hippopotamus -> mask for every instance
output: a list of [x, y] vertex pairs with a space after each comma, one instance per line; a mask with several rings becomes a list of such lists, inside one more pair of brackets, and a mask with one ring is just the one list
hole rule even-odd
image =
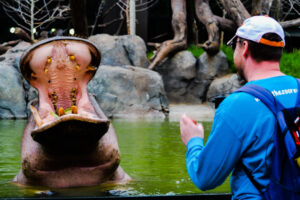
[[21, 169], [14, 179], [18, 184], [44, 186], [56, 188], [76, 187], [98, 185], [109, 182], [118, 183], [124, 183], [131, 179], [120, 166], [120, 153], [114, 128], [99, 106], [94, 96], [89, 94], [87, 90], [87, 85], [94, 75], [100, 64], [101, 54], [95, 45], [85, 39], [65, 36], [67, 37], [56, 37], [40, 41], [29, 48], [22, 56], [20, 60], [20, 71], [29, 84], [38, 90], [38, 102], [34, 105], [30, 105], [31, 114], [22, 136], [21, 149]]

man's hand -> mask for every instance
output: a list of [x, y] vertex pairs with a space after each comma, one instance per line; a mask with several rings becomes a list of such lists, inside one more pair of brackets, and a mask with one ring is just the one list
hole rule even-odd
[[204, 138], [204, 130], [202, 124], [199, 124], [195, 123], [195, 121], [184, 114], [181, 118], [180, 122], [180, 126], [181, 138], [183, 142], [185, 145], [186, 146], [189, 140], [193, 137], [199, 137]]

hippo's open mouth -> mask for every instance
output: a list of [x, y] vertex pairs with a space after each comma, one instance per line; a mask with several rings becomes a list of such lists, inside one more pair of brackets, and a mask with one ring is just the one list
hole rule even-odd
[[90, 100], [87, 89], [87, 85], [95, 73], [100, 63], [101, 55], [95, 46], [87, 40], [73, 37], [55, 37], [38, 43], [32, 46], [23, 56], [20, 61], [21, 71], [26, 80], [39, 91], [39, 105], [37, 109], [31, 105], [31, 111], [36, 125], [31, 134], [34, 140], [44, 145], [49, 146], [56, 145], [56, 148], [60, 146], [65, 146], [69, 144], [75, 147], [79, 147], [83, 142], [87, 145], [97, 142], [102, 135], [107, 132], [109, 126], [109, 122], [106, 117], [96, 112]]

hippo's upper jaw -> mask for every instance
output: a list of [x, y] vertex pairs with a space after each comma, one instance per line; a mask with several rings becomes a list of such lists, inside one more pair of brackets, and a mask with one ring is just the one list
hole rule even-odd
[[36, 125], [32, 132], [32, 136], [34, 140], [44, 145], [49, 146], [56, 145], [56, 149], [60, 146], [65, 147], [67, 143], [79, 148], [84, 142], [88, 146], [93, 142], [98, 141], [101, 136], [108, 131], [109, 122], [105, 116], [101, 116], [95, 112], [94, 106], [91, 104], [88, 93], [87, 88], [88, 83], [94, 75], [100, 62], [100, 54], [96, 48], [91, 44], [82, 39], [59, 38], [61, 39], [51, 39], [34, 46], [30, 49], [21, 60], [21, 71], [27, 81], [39, 91], [39, 105], [37, 109], [31, 105], [31, 111]]

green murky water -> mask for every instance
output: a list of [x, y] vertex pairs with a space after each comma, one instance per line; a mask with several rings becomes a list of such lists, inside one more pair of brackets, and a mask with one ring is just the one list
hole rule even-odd
[[[52, 189], [40, 187], [29, 187], [19, 186], [9, 183], [20, 169], [20, 143], [23, 130], [26, 124], [26, 120], [0, 120], [0, 198], [7, 197], [27, 197], [42, 196], [50, 190], [54, 196], [74, 197], [75, 196], [106, 196], [115, 195], [128, 196], [132, 195], [136, 196], [145, 195], [173, 195], [196, 194], [203, 193], [194, 186], [189, 177], [185, 165], [185, 159], [186, 149], [180, 139], [179, 126], [179, 122], [159, 121], [136, 121], [114, 120], [113, 124], [116, 130], [122, 159], [120, 164], [126, 172], [135, 180], [125, 185], [107, 185], [80, 188], [60, 189]], [[205, 193], [230, 193], [229, 177], [223, 184], [214, 190], [205, 191]], [[211, 123], [204, 123], [205, 132], [208, 133], [211, 128]]]

